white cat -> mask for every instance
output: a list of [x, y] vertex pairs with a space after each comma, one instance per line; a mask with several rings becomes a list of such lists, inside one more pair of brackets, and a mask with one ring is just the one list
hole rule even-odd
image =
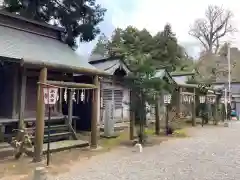
[[141, 144], [140, 143], [136, 143], [134, 146], [135, 150], [136, 153], [137, 151], [141, 153], [143, 150], [143, 148]]

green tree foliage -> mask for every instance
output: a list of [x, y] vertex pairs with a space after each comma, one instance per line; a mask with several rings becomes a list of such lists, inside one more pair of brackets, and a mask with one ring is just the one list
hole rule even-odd
[[104, 33], [100, 35], [98, 39], [98, 41], [95, 47], [92, 52], [92, 54], [96, 54], [100, 55], [104, 57], [108, 55], [108, 47], [109, 41], [105, 34]]
[[166, 66], [171, 68], [168, 70], [173, 70], [180, 65], [182, 60], [186, 58], [184, 50], [178, 43], [175, 35], [172, 31], [171, 27], [168, 23], [164, 28], [164, 30], [160, 32], [153, 36], [145, 29], [139, 31], [136, 27], [129, 26], [125, 29], [117, 28], [114, 32], [109, 43], [108, 47], [110, 56], [115, 56], [119, 55], [125, 57], [124, 59], [130, 55], [138, 54], [147, 55], [150, 57], [149, 60], [151, 62], [152, 66], [158, 69]]
[[71, 47], [76, 48], [77, 46], [76, 38], [80, 36], [80, 41], [90, 41], [94, 39], [100, 32], [100, 30], [97, 26], [103, 19], [106, 9], [102, 8], [99, 4], [96, 3], [96, 0], [60, 0], [40, 0], [42, 1], [36, 0], [4, 0], [4, 3], [2, 9], [12, 13], [18, 14], [26, 18], [49, 23], [50, 21], [54, 21], [54, 24], [63, 27], [66, 31], [65, 38], [66, 43]]
[[125, 62], [130, 68], [132, 72], [133, 78], [127, 83], [134, 92], [138, 94], [138, 99], [143, 98], [145, 103], [146, 101], [152, 105], [153, 99], [161, 90], [166, 89], [171, 89], [165, 81], [156, 76], [157, 69], [167, 66], [172, 71], [182, 64], [182, 69], [190, 65], [191, 59], [188, 58], [182, 47], [178, 44], [177, 39], [170, 26], [171, 25], [167, 24], [162, 31], [153, 36], [145, 29], [140, 30], [132, 26], [129, 26], [125, 29], [116, 28], [107, 46], [105, 43], [100, 42], [95, 49], [98, 49], [103, 47], [107, 48], [108, 56], [122, 56]]
[[177, 39], [175, 35], [172, 31], [172, 29], [170, 25], [169, 24], [165, 25], [165, 26], [163, 31], [158, 33], [153, 37], [154, 45], [154, 46], [151, 52], [152, 57], [155, 62], [156, 65], [161, 64], [165, 65], [166, 66], [171, 65], [172, 68], [175, 69], [177, 65], [180, 65], [180, 59], [184, 57], [184, 52], [181, 46], [178, 45]]

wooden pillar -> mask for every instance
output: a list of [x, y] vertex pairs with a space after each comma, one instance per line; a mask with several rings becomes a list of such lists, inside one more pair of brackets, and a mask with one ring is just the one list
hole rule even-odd
[[135, 120], [135, 115], [133, 106], [135, 106], [134, 103], [134, 95], [131, 89], [130, 91], [130, 131], [129, 136], [130, 140], [134, 140], [134, 134]]
[[22, 91], [19, 89], [19, 85], [21, 85], [17, 82], [19, 82], [20, 79], [20, 82], [23, 80], [18, 78], [23, 76], [19, 76], [19, 66], [14, 66], [12, 67], [13, 73], [13, 82], [12, 80], [13, 86], [13, 96], [11, 97], [13, 97], [12, 101], [13, 99], [12, 108], [12, 118], [18, 118], [19, 110], [20, 103], [19, 103], [18, 99], [20, 99], [19, 95], [20, 97], [19, 91]]
[[218, 95], [216, 95], [215, 106], [214, 104], [215, 109], [214, 107], [215, 113], [215, 118], [214, 116], [215, 121], [215, 125], [217, 125], [219, 121], [219, 117], [220, 119], [219, 115], [219, 111], [218, 110], [220, 102], [220, 99]]
[[73, 111], [73, 98], [72, 100], [73, 95], [73, 91], [74, 90], [70, 89], [68, 99], [68, 122], [71, 126], [72, 125], [72, 121]]
[[193, 91], [194, 89], [193, 96], [192, 111], [192, 126], [196, 126], [196, 90], [194, 87]]
[[178, 88], [178, 92], [177, 105], [176, 112], [179, 117], [180, 117], [181, 109], [181, 99], [182, 87], [180, 87]]
[[63, 90], [61, 87], [59, 90], [59, 96], [58, 109], [59, 112], [62, 113], [62, 109], [63, 95]]
[[26, 86], [27, 80], [26, 69], [24, 68], [22, 69], [21, 70], [21, 79], [20, 83], [21, 81], [20, 88], [20, 92], [19, 96], [20, 94], [19, 110], [19, 129], [20, 129], [24, 127], [24, 115], [25, 109], [26, 93]]
[[159, 103], [159, 97], [156, 98], [155, 109], [155, 133], [156, 135], [160, 135], [160, 125], [159, 110], [159, 105], [160, 101]]
[[91, 127], [91, 148], [97, 148], [97, 127], [98, 111], [98, 103], [99, 99], [98, 95], [99, 87], [99, 83], [98, 76], [95, 76], [93, 82], [96, 87], [97, 85], [97, 89], [93, 89], [92, 100], [92, 110]]
[[[42, 84], [38, 84], [37, 99], [37, 108], [36, 127], [35, 137], [34, 156], [34, 161], [36, 162], [40, 162], [41, 160], [43, 144], [44, 132], [44, 128], [45, 124], [44, 120], [45, 112], [45, 108], [43, 94], [43, 86]], [[39, 81], [41, 83], [46, 83], [47, 79], [47, 68], [43, 68], [40, 70]]]
[[180, 113], [181, 99], [181, 94], [180, 90], [181, 92], [181, 87], [177, 87], [177, 99], [176, 110], [176, 114], [179, 115]]

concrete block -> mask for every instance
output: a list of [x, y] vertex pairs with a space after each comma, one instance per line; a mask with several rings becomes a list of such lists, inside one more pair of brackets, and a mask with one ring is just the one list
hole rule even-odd
[[34, 172], [34, 175], [33, 180], [48, 180], [47, 176], [47, 172], [46, 168], [42, 167], [37, 167]]

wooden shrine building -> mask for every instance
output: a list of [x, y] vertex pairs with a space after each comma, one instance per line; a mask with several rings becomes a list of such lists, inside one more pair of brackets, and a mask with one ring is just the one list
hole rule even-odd
[[[0, 99], [0, 124], [3, 135], [9, 132], [19, 124], [30, 121], [34, 122], [35, 126], [35, 157], [38, 162], [42, 152], [44, 137], [44, 123], [47, 119], [47, 110], [45, 110], [43, 99], [43, 92], [42, 88], [44, 84], [53, 85], [61, 88], [60, 89], [85, 89], [90, 90], [92, 99], [91, 104], [91, 145], [96, 148], [97, 142], [97, 134], [98, 88], [99, 87], [98, 76], [106, 74], [89, 64], [87, 60], [83, 59], [79, 56], [69, 47], [63, 42], [64, 38], [64, 29], [26, 19], [16, 15], [11, 14], [1, 11], [0, 14]], [[59, 90], [60, 94], [58, 103], [53, 108], [52, 119], [63, 119], [63, 91]], [[73, 73], [77, 73], [82, 74], [90, 79], [90, 83], [86, 84], [78, 82], [74, 78]], [[72, 130], [71, 126], [72, 110], [72, 98], [69, 98], [68, 104], [68, 122], [71, 127], [67, 128]], [[69, 97], [74, 93], [70, 90], [68, 92]]]

